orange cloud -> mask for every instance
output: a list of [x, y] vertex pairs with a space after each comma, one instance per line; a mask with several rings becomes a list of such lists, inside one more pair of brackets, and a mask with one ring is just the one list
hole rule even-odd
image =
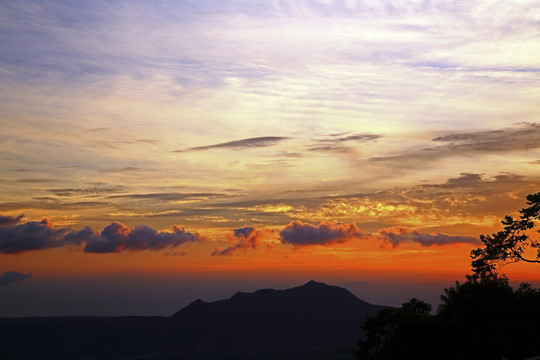
[[225, 249], [220, 249], [216, 248], [212, 253], [213, 256], [218, 255], [231, 255], [235, 252], [240, 249], [256, 249], [262, 247], [262, 240], [270, 230], [263, 230], [261, 231], [257, 230], [253, 227], [243, 227], [232, 230], [232, 232], [227, 235], [227, 239], [233, 244]]

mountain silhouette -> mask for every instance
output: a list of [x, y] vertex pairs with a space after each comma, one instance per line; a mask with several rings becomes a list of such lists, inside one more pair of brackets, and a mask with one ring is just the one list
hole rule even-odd
[[0, 340], [0, 355], [4, 354], [7, 358], [38, 359], [197, 359], [352, 359], [357, 340], [362, 334], [360, 326], [367, 316], [374, 316], [383, 306], [372, 305], [360, 299], [345, 289], [310, 280], [305, 285], [284, 290], [263, 289], [250, 293], [238, 292], [229, 299], [212, 302], [197, 300], [169, 317], [146, 317], [70, 318], [60, 317], [52, 318], [0, 319], [0, 330], [5, 335]]

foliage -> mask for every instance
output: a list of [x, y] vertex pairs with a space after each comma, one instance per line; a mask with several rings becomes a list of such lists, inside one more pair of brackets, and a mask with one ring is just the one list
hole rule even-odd
[[460, 358], [461, 352], [466, 348], [468, 357], [476, 359], [500, 359], [502, 355], [515, 354], [516, 350], [510, 341], [513, 337], [509, 333], [509, 327], [518, 319], [513, 316], [514, 293], [506, 278], [501, 278], [494, 275], [490, 275], [482, 277], [472, 276], [468, 277], [468, 281], [462, 284], [457, 281], [455, 287], [446, 288], [441, 298], [442, 302], [438, 310], [438, 317], [442, 330], [441, 337], [453, 341], [447, 352], [448, 358]]
[[[505, 229], [491, 235], [480, 235], [480, 240], [485, 244], [484, 248], [478, 248], [471, 251], [472, 263], [473, 270], [477, 275], [484, 274], [494, 273], [502, 266], [508, 263], [523, 261], [533, 263], [540, 263], [540, 241], [530, 237], [530, 230], [536, 226], [535, 221], [540, 221], [540, 192], [535, 194], [531, 194], [527, 196], [527, 208], [521, 209], [519, 219], [515, 219], [511, 216], [506, 216], [502, 223]], [[533, 249], [536, 253], [535, 258], [528, 258], [524, 255], [528, 249]]]
[[467, 281], [446, 289], [441, 297], [442, 302], [434, 316], [430, 314], [431, 306], [419, 300], [412, 299], [400, 308], [383, 310], [375, 317], [368, 318], [362, 327], [365, 332], [365, 337], [358, 342], [357, 360], [408, 359], [497, 359], [504, 357], [511, 359], [520, 359], [540, 354], [540, 290], [534, 289], [529, 284], [523, 284], [515, 291], [510, 287], [506, 278], [493, 275], [467, 276]]
[[496, 234], [479, 236], [485, 247], [473, 250], [471, 254], [474, 274], [467, 276], [467, 281], [446, 289], [441, 297], [442, 302], [435, 315], [431, 315], [431, 306], [414, 298], [397, 309], [383, 309], [377, 316], [368, 318], [362, 327], [365, 332], [364, 338], [358, 342], [357, 360], [413, 359], [460, 359], [521, 359], [540, 354], [540, 290], [534, 289], [528, 284], [522, 284], [517, 290], [513, 290], [505, 276], [497, 272], [506, 264], [521, 261], [540, 264], [540, 239], [533, 237], [532, 230], [540, 220], [540, 193], [527, 195], [527, 207], [520, 210], [519, 219], [507, 215], [502, 222], [504, 229]]
[[416, 346], [414, 345], [424, 344], [425, 340], [432, 323], [433, 317], [430, 313], [432, 309], [431, 305], [420, 300], [413, 298], [398, 308], [387, 308], [382, 310], [374, 317], [369, 317], [361, 328], [365, 331], [365, 338], [360, 340], [358, 344], [357, 359], [361, 360], [368, 359], [407, 359], [411, 358], [422, 359], [421, 355], [427, 347], [423, 346]]

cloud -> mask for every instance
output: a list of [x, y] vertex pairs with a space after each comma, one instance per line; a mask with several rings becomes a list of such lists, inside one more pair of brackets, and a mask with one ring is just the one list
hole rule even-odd
[[383, 137], [383, 135], [375, 134], [356, 134], [354, 135], [340, 136], [344, 134], [333, 134], [334, 138], [332, 139], [323, 140], [321, 141], [328, 142], [338, 142], [338, 143], [350, 141], [363, 142], [371, 141], [376, 140], [382, 137]]
[[136, 139], [136, 142], [144, 143], [149, 144], [155, 145], [161, 143], [161, 141], [160, 140], [152, 139]]
[[[365, 231], [374, 231], [397, 225], [409, 227], [427, 231], [457, 232], [475, 235], [486, 230], [485, 227], [496, 226], [505, 214], [510, 214], [523, 207], [523, 199], [536, 188], [540, 188], [540, 177], [527, 177], [517, 174], [504, 172], [494, 176], [487, 176], [475, 173], [462, 173], [442, 181], [432, 182], [427, 181], [414, 185], [384, 189], [380, 191], [327, 196], [318, 198], [306, 196], [302, 199], [298, 198], [281, 200], [283, 206], [288, 205], [294, 208], [286, 214], [302, 221], [321, 221], [330, 219], [341, 222], [354, 222]], [[456, 226], [462, 230], [451, 229], [450, 226]]]
[[419, 232], [419, 231], [413, 229], [402, 227], [391, 227], [393, 228], [386, 229], [379, 232], [378, 238], [391, 244], [395, 247], [404, 242], [414, 242], [418, 243], [422, 246], [445, 245], [458, 243], [479, 244], [480, 242], [477, 238], [469, 236], [451, 235], [436, 232], [428, 234]]
[[257, 230], [253, 227], [244, 227], [240, 228], [234, 229], [231, 233], [227, 235], [228, 240], [233, 244], [225, 249], [216, 249], [212, 252], [212, 256], [218, 255], [223, 256], [227, 255], [231, 255], [240, 249], [256, 249], [262, 247], [262, 240], [268, 231], [261, 231]]
[[21, 282], [28, 279], [32, 276], [32, 273], [28, 273], [26, 274], [16, 271], [5, 271], [0, 277], [0, 287], [5, 287], [13, 283], [20, 282]]
[[329, 145], [323, 145], [321, 146], [317, 146], [306, 149], [309, 151], [331, 152], [339, 152], [346, 153], [350, 152], [350, 147], [343, 146]]
[[[0, 253], [11, 254], [17, 254], [23, 252], [57, 247], [64, 245], [64, 237], [70, 231], [67, 229], [56, 229], [46, 218], [39, 222], [33, 221], [15, 225], [13, 222], [9, 225], [0, 227]], [[17, 222], [23, 217], [19, 217]]]
[[281, 141], [288, 139], [288, 137], [277, 137], [268, 136], [264, 137], [260, 137], [250, 138], [239, 140], [205, 146], [194, 147], [181, 150], [175, 150], [172, 152], [179, 152], [198, 151], [219, 148], [239, 149], [246, 148], [265, 147], [274, 145]]
[[507, 172], [503, 172], [495, 175], [491, 181], [483, 179], [483, 174], [471, 173], [460, 173], [458, 177], [450, 178], [445, 182], [440, 184], [422, 184], [418, 186], [425, 189], [430, 188], [456, 190], [470, 190], [484, 191], [489, 187], [499, 188], [504, 187], [512, 188], [516, 189], [519, 184], [526, 182], [523, 176]]
[[[28, 251], [45, 249], [69, 245], [84, 245], [84, 252], [95, 253], [111, 253], [125, 251], [141, 251], [145, 250], [158, 251], [167, 248], [174, 248], [187, 242], [199, 242], [205, 240], [201, 235], [189, 232], [177, 226], [173, 226], [172, 231], [158, 231], [145, 225], [141, 225], [133, 227], [128, 227], [118, 222], [114, 222], [99, 232], [95, 232], [89, 226], [79, 231], [73, 231], [67, 228], [55, 229], [52, 223], [45, 219], [40, 222], [33, 221], [21, 224], [17, 224], [12, 218], [7, 225], [0, 227], [0, 253], [11, 254], [17, 254]], [[14, 219], [20, 220], [22, 216]], [[9, 218], [4, 216], [1, 218]]]
[[126, 167], [120, 168], [107, 169], [104, 169], [100, 172], [115, 173], [136, 172], [144, 172], [149, 171], [149, 170], [141, 168], [130, 166]]
[[3, 226], [7, 226], [15, 224], [19, 222], [24, 216], [23, 214], [20, 215], [16, 217], [10, 216], [0, 216], [0, 227]]
[[475, 187], [485, 182], [482, 178], [483, 174], [469, 173], [460, 173], [458, 177], [453, 178], [449, 178], [445, 183], [439, 184], [423, 184], [419, 186], [426, 188], [441, 188], [450, 189], [457, 188], [461, 189], [467, 187]]
[[92, 209], [113, 208], [117, 205], [101, 201], [88, 201], [70, 202], [66, 202], [50, 197], [35, 197], [34, 201], [12, 202], [8, 202], [0, 203], [0, 211], [9, 211], [29, 209], [61, 210], [69, 210]]
[[127, 191], [127, 187], [122, 185], [107, 185], [103, 183], [96, 183], [84, 188], [64, 188], [48, 189], [47, 191], [57, 196], [61, 196], [66, 197], [70, 196], [87, 195], [99, 195], [113, 193], [123, 192]]
[[203, 237], [198, 234], [185, 231], [185, 229], [174, 226], [171, 232], [165, 231], [158, 231], [145, 225], [141, 225], [134, 227], [128, 227], [118, 222], [113, 222], [99, 233], [94, 233], [91, 228], [87, 227], [79, 232], [72, 232], [66, 236], [66, 241], [70, 243], [77, 244], [85, 242], [84, 252], [93, 253], [109, 253], [120, 252], [125, 250], [132, 251], [140, 251], [145, 250], [158, 251], [167, 248], [173, 248], [187, 242], [194, 242], [203, 241]]
[[146, 199], [164, 201], [177, 201], [191, 199], [189, 200], [198, 199], [203, 199], [225, 197], [231, 196], [230, 195], [219, 193], [149, 193], [147, 194], [137, 194], [115, 195], [108, 196], [108, 198], [115, 199]]
[[297, 246], [318, 245], [329, 245], [338, 243], [342, 243], [353, 238], [366, 238], [368, 234], [361, 232], [355, 224], [339, 224], [328, 222], [322, 222], [318, 227], [310, 224], [299, 221], [294, 221], [288, 225], [280, 232], [281, 242], [284, 244], [289, 244]]
[[374, 141], [384, 136], [377, 134], [363, 134], [345, 135], [348, 133], [341, 133], [339, 134], [333, 134], [329, 135], [329, 138], [318, 140], [316, 145], [309, 148], [308, 151], [320, 151], [327, 152], [325, 151], [338, 152], [348, 152], [351, 150], [351, 146], [344, 146], [344, 143], [353, 142], [358, 142], [362, 143], [372, 141]]
[[452, 133], [433, 138], [432, 141], [440, 145], [425, 148], [393, 156], [374, 157], [369, 160], [375, 162], [391, 161], [401, 166], [408, 167], [414, 162], [419, 162], [434, 161], [446, 157], [457, 155], [466, 155], [486, 153], [494, 153], [514, 151], [524, 151], [540, 148], [540, 124], [534, 123], [519, 123], [515, 127], [495, 130]]
[[29, 184], [36, 183], [43, 183], [52, 182], [55, 180], [49, 179], [43, 179], [31, 178], [29, 179], [18, 179], [14, 180], [15, 182], [24, 183], [31, 183]]
[[540, 124], [532, 123], [520, 123], [518, 128], [512, 128], [499, 130], [455, 133], [437, 137], [432, 140], [436, 142], [447, 143], [434, 149], [442, 150], [492, 152], [496, 152], [518, 150], [528, 150], [540, 147]]
[[117, 145], [122, 144], [128, 144], [131, 142], [127, 141], [116, 142], [104, 141], [89, 141], [87, 144], [93, 148], [97, 148], [104, 147], [112, 150], [113, 149], [117, 149], [121, 148]]

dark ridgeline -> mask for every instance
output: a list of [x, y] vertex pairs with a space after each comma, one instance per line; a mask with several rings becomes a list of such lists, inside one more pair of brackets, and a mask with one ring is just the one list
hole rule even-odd
[[19, 359], [353, 359], [357, 341], [362, 333], [360, 326], [367, 316], [373, 316], [384, 307], [370, 304], [359, 299], [346, 289], [311, 281], [302, 286], [284, 290], [263, 289], [252, 293], [237, 293], [229, 299], [208, 303], [198, 300], [182, 309], [170, 317], [121, 317], [93, 318], [83, 317], [23, 318], [0, 318], [0, 358]]

